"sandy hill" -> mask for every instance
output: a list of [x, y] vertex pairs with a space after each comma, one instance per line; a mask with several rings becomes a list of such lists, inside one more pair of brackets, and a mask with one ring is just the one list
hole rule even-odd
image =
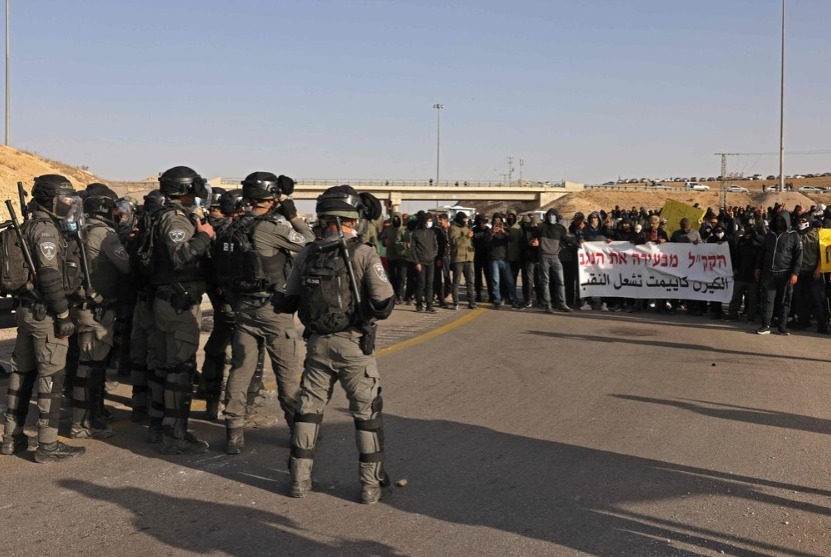
[[[619, 190], [596, 188], [568, 194], [541, 208], [543, 211], [554, 206], [564, 217], [569, 218], [578, 211], [585, 214], [602, 209], [608, 211], [617, 206], [627, 209], [644, 207], [648, 210], [662, 208], [666, 200], [670, 199], [691, 205], [697, 203], [704, 208], [711, 207], [715, 212], [721, 207], [720, 192], [690, 192]], [[726, 198], [729, 206], [738, 206], [771, 207], [778, 203], [791, 211], [798, 203], [806, 210], [812, 205], [824, 204], [831, 205], [831, 194], [804, 194], [797, 192], [765, 193], [758, 190], [747, 193], [729, 193]], [[513, 208], [519, 212], [539, 209], [532, 202], [459, 202], [463, 205], [475, 207], [480, 211], [488, 215], [498, 211], [503, 212]]]
[[[0, 201], [13, 200], [15, 207], [19, 211], [17, 187], [17, 181], [22, 182], [26, 191], [30, 192], [35, 177], [46, 174], [60, 174], [68, 178], [73, 185], [78, 189], [84, 188], [87, 184], [95, 182], [110, 183], [81, 168], [50, 160], [37, 155], [5, 146], [0, 146]], [[5, 219], [6, 213], [4, 204], [0, 212]]]

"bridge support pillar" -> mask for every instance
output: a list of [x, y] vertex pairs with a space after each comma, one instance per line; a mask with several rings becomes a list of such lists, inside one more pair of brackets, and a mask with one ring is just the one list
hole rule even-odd
[[388, 214], [390, 215], [394, 212], [399, 212], [402, 201], [402, 197], [400, 192], [390, 192], [387, 201], [387, 206]]

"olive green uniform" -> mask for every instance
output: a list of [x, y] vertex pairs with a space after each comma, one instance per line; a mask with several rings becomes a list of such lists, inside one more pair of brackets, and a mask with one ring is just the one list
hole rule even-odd
[[16, 313], [17, 323], [17, 337], [11, 360], [11, 371], [8, 387], [4, 429], [4, 448], [25, 439], [23, 431], [31, 398], [36, 393], [39, 416], [37, 424], [39, 445], [57, 443], [68, 343], [68, 338], [56, 337], [56, 316], [68, 313], [68, 302], [66, 298], [66, 243], [49, 213], [37, 208], [23, 228], [39, 280], [30, 284], [30, 291], [19, 296]]
[[[356, 442], [360, 455], [359, 476], [363, 485], [385, 485], [383, 433], [381, 413], [382, 405], [380, 378], [374, 354], [365, 355], [358, 344], [363, 331], [353, 327], [344, 331], [327, 335], [312, 334], [308, 337], [306, 358], [292, 439], [291, 475], [293, 482], [310, 481], [318, 430], [325, 408], [331, 396], [335, 382], [340, 382], [349, 400], [349, 409], [355, 421], [356, 431]], [[391, 298], [394, 293], [376, 251], [372, 247], [362, 244], [357, 246], [353, 258], [354, 277], [362, 292], [374, 302], [382, 302]], [[286, 287], [286, 297], [301, 296], [305, 257], [309, 248], [298, 256]], [[330, 234], [320, 242], [338, 241]]]
[[115, 306], [120, 276], [130, 272], [129, 257], [112, 225], [96, 217], [90, 217], [84, 228], [84, 241], [92, 286], [96, 294], [102, 297], [102, 301], [94, 305], [89, 302], [71, 303], [71, 314], [78, 338], [79, 352], [77, 373], [73, 382], [72, 437], [90, 437], [102, 424], [95, 423], [97, 410], [103, 402], [103, 392], [106, 369], [106, 360], [112, 348], [114, 339]]
[[[153, 309], [156, 337], [151, 339], [151, 361], [156, 362], [155, 377], [157, 382], [163, 381], [162, 401], [153, 400], [153, 406], [163, 405], [164, 413], [161, 423], [164, 441], [161, 451], [167, 454], [182, 452], [176, 440], [196, 441], [186, 431], [191, 406], [193, 380], [196, 369], [196, 353], [199, 344], [202, 315], [200, 304], [206, 285], [199, 263], [209, 248], [211, 239], [205, 231], [197, 233], [187, 211], [175, 201], [170, 201], [170, 207], [159, 215], [158, 234], [154, 253], [156, 271], [150, 282], [155, 286]], [[151, 428], [157, 428], [158, 424], [151, 415]], [[151, 387], [151, 397], [155, 393]]]
[[[271, 303], [273, 292], [283, 292], [291, 259], [310, 242], [314, 241], [314, 235], [306, 222], [299, 218], [289, 221], [279, 214], [273, 214], [266, 218], [259, 219], [251, 226], [250, 235], [252, 247], [258, 254], [269, 274], [270, 285], [265, 291], [250, 293], [231, 292], [229, 296], [235, 313], [235, 326], [232, 347], [233, 351], [232, 364], [226, 388], [225, 415], [228, 430], [243, 428], [249, 386], [256, 370], [260, 345], [264, 346], [271, 361], [277, 382], [278, 400], [287, 424], [293, 428], [296, 401], [302, 369], [298, 346], [298, 335], [295, 327], [293, 313], [275, 313]], [[248, 214], [242, 218], [254, 218], [255, 214]]]

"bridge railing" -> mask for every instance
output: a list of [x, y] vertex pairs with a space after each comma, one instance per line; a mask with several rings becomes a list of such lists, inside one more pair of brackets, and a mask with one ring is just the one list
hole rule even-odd
[[[347, 184], [357, 188], [364, 187], [434, 187], [438, 188], [471, 187], [538, 187], [562, 188], [566, 185], [562, 182], [515, 181], [509, 184], [499, 181], [465, 180], [442, 180], [437, 183], [432, 180], [388, 180], [366, 179], [334, 179], [330, 178], [320, 179], [303, 178], [297, 180], [297, 185], [330, 187], [336, 185]], [[238, 187], [242, 179], [230, 178], [221, 178], [221, 186]]]

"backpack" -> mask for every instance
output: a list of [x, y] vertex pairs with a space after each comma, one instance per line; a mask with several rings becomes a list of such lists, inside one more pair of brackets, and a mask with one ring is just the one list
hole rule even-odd
[[[19, 295], [29, 290], [33, 281], [25, 256], [16, 232], [13, 227], [9, 226], [0, 232], [0, 294]], [[21, 224], [23, 237], [26, 238], [29, 225], [28, 223], [43, 219], [34, 219]]]
[[[355, 306], [346, 262], [340, 251], [340, 245], [336, 242], [319, 241], [309, 246], [303, 274], [300, 279], [302, 292], [298, 315], [301, 321], [311, 332], [319, 334], [330, 334], [346, 330], [355, 324], [357, 314]], [[346, 245], [352, 259], [359, 243], [357, 240], [349, 240]]]
[[137, 232], [130, 240], [127, 247], [131, 267], [137, 276], [139, 283], [147, 282], [155, 274], [156, 266], [156, 259], [154, 253], [155, 245], [158, 234], [158, 230], [161, 214], [166, 210], [160, 209], [153, 211], [143, 211], [137, 222]]
[[251, 233], [259, 219], [245, 217], [236, 220], [229, 224], [217, 237], [212, 247], [211, 260], [216, 273], [216, 280], [220, 286], [236, 292], [249, 293], [267, 290], [271, 282], [266, 275], [261, 259], [254, 248], [251, 238]]
[[214, 270], [217, 282], [220, 286], [239, 293], [250, 293], [271, 291], [276, 284], [284, 284], [291, 271], [293, 256], [288, 250], [283, 249], [274, 257], [264, 258], [257, 252], [252, 239], [256, 226], [265, 221], [275, 222], [269, 214], [256, 217], [243, 217], [232, 222], [219, 233], [213, 245], [211, 253], [211, 264]]

